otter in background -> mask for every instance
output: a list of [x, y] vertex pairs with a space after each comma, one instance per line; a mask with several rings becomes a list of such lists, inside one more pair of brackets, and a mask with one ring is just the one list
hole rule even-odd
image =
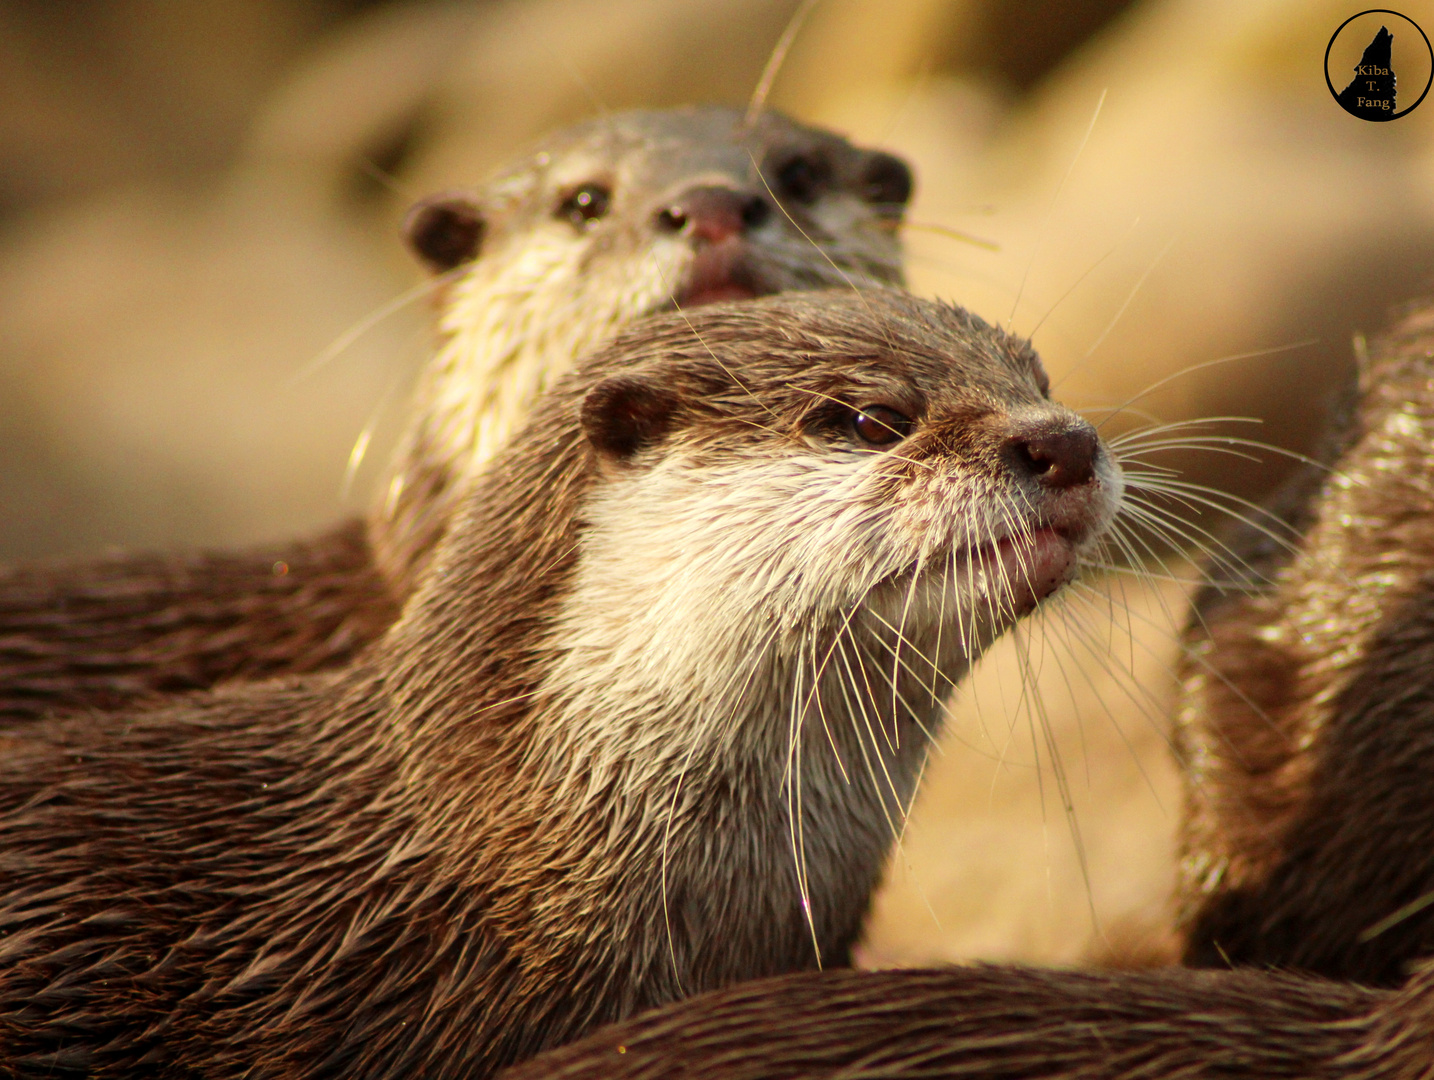
[[203, 688], [225, 680], [321, 670], [344, 664], [391, 624], [475, 470], [522, 419], [535, 394], [584, 351], [648, 312], [787, 290], [902, 282], [897, 226], [911, 190], [911, 173], [900, 160], [767, 112], [750, 125], [733, 109], [703, 108], [619, 114], [562, 132], [478, 190], [427, 201], [408, 217], [408, 243], [441, 276], [437, 353], [421, 377], [412, 421], [383, 501], [367, 523], [351, 521], [308, 541], [225, 554], [118, 556], [0, 570], [0, 717], [19, 719], [77, 707], [117, 708], [164, 693]]

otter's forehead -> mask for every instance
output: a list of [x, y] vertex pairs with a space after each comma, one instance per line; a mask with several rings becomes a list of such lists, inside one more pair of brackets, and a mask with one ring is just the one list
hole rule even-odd
[[597, 379], [618, 358], [622, 367], [667, 369], [675, 381], [693, 380], [695, 394], [710, 394], [733, 409], [805, 412], [827, 397], [860, 407], [871, 396], [916, 417], [972, 406], [1005, 410], [1046, 402], [1048, 383], [1038, 357], [1026, 340], [1010, 335], [959, 307], [923, 300], [892, 288], [789, 293], [738, 304], [715, 305], [646, 321], [618, 339], [611, 348], [584, 365], [585, 379]]
[[601, 182], [615, 187], [618, 199], [659, 197], [680, 185], [709, 182], [763, 187], [763, 180], [797, 154], [818, 154], [839, 181], [848, 181], [867, 159], [866, 154], [835, 133], [807, 127], [776, 113], [764, 113], [750, 128], [739, 111], [720, 107], [695, 107], [686, 109], [629, 111], [598, 119], [558, 132], [489, 183], [485, 194], [490, 205], [523, 203], [589, 182]]

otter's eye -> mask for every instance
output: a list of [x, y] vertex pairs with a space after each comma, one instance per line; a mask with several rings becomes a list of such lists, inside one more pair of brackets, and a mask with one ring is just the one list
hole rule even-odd
[[872, 153], [861, 176], [860, 193], [865, 202], [897, 210], [908, 202], [912, 191], [913, 181], [910, 169], [905, 162], [891, 154]]
[[829, 163], [822, 159], [806, 155], [799, 155], [782, 164], [776, 172], [777, 188], [782, 196], [800, 203], [813, 204], [824, 192], [831, 181], [831, 168]]
[[873, 446], [889, 446], [907, 437], [914, 425], [911, 419], [891, 408], [880, 405], [868, 405], [855, 412], [851, 419], [852, 430], [861, 441]]
[[601, 184], [584, 184], [571, 192], [559, 205], [554, 216], [566, 220], [579, 230], [590, 227], [607, 213], [611, 199], [611, 191]]

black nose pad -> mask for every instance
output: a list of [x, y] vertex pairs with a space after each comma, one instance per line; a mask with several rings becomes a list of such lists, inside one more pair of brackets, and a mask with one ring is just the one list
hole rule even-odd
[[1055, 421], [1036, 422], [1025, 426], [1012, 435], [1008, 444], [1017, 467], [1033, 478], [1044, 487], [1057, 490], [1078, 486], [1093, 481], [1095, 463], [1099, 450], [1099, 439], [1093, 427], [1084, 420], [1063, 417]]
[[770, 208], [762, 196], [722, 186], [697, 186], [685, 191], [656, 214], [656, 223], [660, 230], [674, 233], [686, 231], [710, 243], [717, 243], [727, 238], [761, 226], [770, 215]]

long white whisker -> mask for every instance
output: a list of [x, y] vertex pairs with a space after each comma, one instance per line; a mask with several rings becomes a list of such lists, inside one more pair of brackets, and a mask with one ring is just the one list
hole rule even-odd
[[1057, 186], [1039, 233], [1037, 243], [1033, 250], [1022, 277], [1007, 322], [1008, 331], [1014, 326], [1014, 318], [1028, 280], [1062, 191], [1070, 176], [1073, 172], [1093, 132], [1107, 96], [1108, 90], [1103, 88], [1086, 130], [1071, 162]]
[[1200, 370], [1228, 363], [1286, 352], [1316, 344], [1319, 339], [1305, 339], [1291, 344], [1226, 356], [1190, 365], [1158, 380], [1124, 402], [1107, 418], [1096, 425], [1098, 429], [1103, 426], [1129, 406], [1171, 382]]

